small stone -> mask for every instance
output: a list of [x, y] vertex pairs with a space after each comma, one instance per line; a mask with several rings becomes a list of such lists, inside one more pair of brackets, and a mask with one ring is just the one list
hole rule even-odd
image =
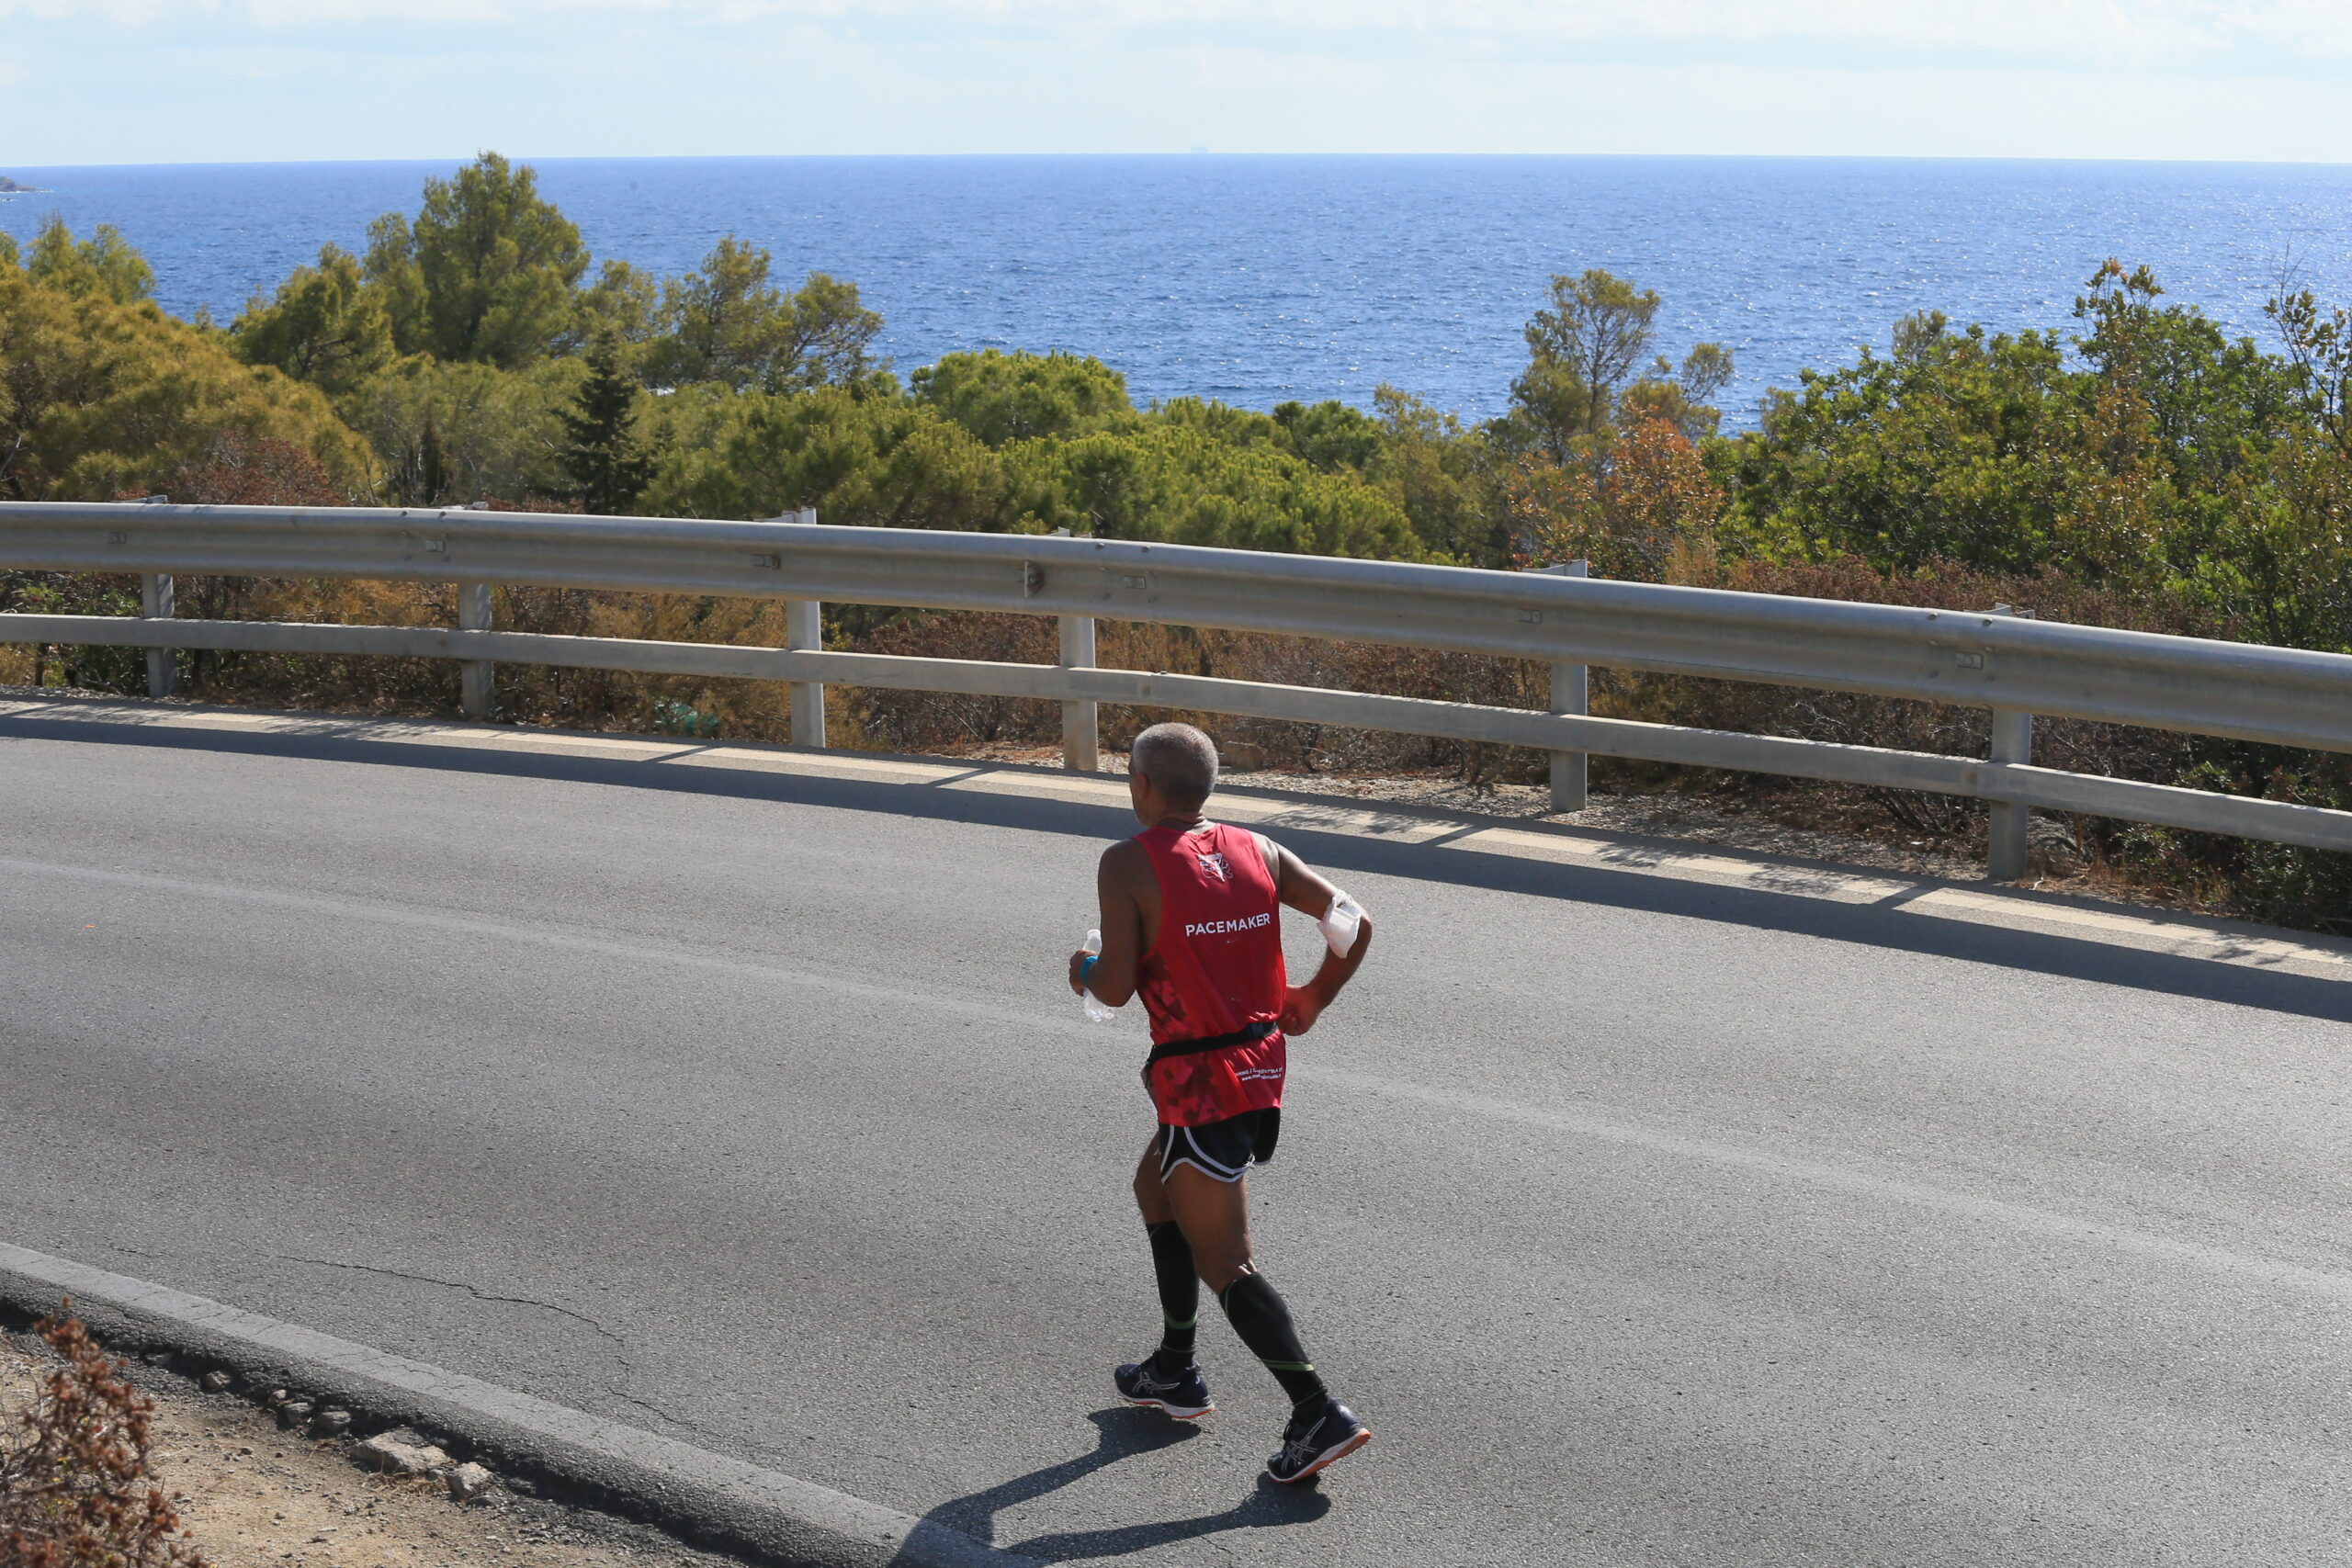
[[300, 1427], [306, 1423], [312, 1413], [313, 1406], [309, 1402], [297, 1400], [278, 1405], [277, 1414], [281, 1427], [289, 1428]]
[[159, 1367], [168, 1366], [173, 1359], [173, 1352], [169, 1350], [154, 1350], [144, 1353], [141, 1358], [147, 1364]]
[[467, 1462], [458, 1466], [447, 1474], [447, 1484], [452, 1497], [461, 1503], [480, 1495], [494, 1483], [495, 1477], [489, 1470], [478, 1463]]
[[270, 1391], [266, 1396], [265, 1403], [272, 1406], [282, 1405], [294, 1397], [287, 1389], [277, 1388]]
[[436, 1446], [422, 1442], [415, 1434], [403, 1428], [368, 1438], [358, 1446], [362, 1461], [384, 1472], [410, 1475], [424, 1475], [450, 1465], [450, 1457]]
[[411, 1445], [401, 1441], [394, 1433], [384, 1433], [365, 1439], [357, 1445], [357, 1453], [362, 1461], [382, 1471], [392, 1471], [404, 1468], [399, 1461], [401, 1456], [410, 1450]]
[[218, 1393], [227, 1390], [232, 1381], [231, 1375], [223, 1371], [215, 1370], [205, 1373], [199, 1381], [201, 1388], [206, 1392]]
[[309, 1429], [311, 1436], [318, 1438], [338, 1437], [348, 1431], [352, 1418], [349, 1412], [342, 1409], [327, 1409], [319, 1411], [311, 1417]]

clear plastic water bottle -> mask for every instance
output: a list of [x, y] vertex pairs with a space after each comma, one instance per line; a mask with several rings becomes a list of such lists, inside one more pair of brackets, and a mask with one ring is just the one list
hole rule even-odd
[[[1118, 1010], [1106, 1005], [1089, 989], [1082, 987], [1081, 992], [1086, 1014], [1089, 1019], [1098, 1022], [1109, 1021], [1116, 1018]], [[1099, 929], [1089, 929], [1081, 950], [1086, 953], [1099, 956], [1102, 951], [1102, 938]]]

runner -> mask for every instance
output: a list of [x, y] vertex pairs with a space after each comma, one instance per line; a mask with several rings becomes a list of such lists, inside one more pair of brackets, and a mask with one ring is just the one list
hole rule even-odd
[[[1238, 1334], [1294, 1401], [1294, 1414], [1266, 1470], [1275, 1482], [1299, 1483], [1370, 1441], [1370, 1430], [1327, 1390], [1303, 1348], [1285, 1302], [1255, 1266], [1248, 1225], [1246, 1168], [1274, 1155], [1288, 1036], [1306, 1032], [1361, 964], [1370, 943], [1371, 920], [1359, 917], [1350, 942], [1340, 934], [1355, 906], [1328, 881], [1262, 836], [1204, 818], [1219, 764], [1210, 738], [1187, 724], [1159, 724], [1136, 739], [1128, 779], [1135, 811], [1147, 830], [1105, 851], [1097, 872], [1102, 937], [1101, 955], [1072, 954], [1069, 983], [1114, 1007], [1141, 995], [1155, 1043], [1143, 1074], [1160, 1122], [1133, 1181], [1150, 1244], [1164, 1315], [1163, 1342], [1144, 1362], [1118, 1367], [1114, 1382], [1127, 1402], [1193, 1420], [1214, 1409], [1194, 1350], [1199, 1282], [1208, 1283]], [[1279, 902], [1322, 921], [1333, 950], [1306, 987], [1287, 985], [1276, 907]]]

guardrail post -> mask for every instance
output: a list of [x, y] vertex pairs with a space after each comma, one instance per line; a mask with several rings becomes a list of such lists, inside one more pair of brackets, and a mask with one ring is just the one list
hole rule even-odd
[[[1996, 801], [1989, 803], [1987, 871], [1988, 881], [2013, 882], [2024, 878], [2028, 869], [2030, 809], [2021, 803]], [[2030, 763], [2034, 716], [2030, 712], [1997, 707], [1991, 710], [1989, 759], [1994, 762]], [[1992, 615], [2028, 620], [2036, 619], [2036, 612], [2002, 603], [1995, 605]]]
[[[1551, 811], [1556, 814], [1580, 812], [1588, 806], [1588, 756], [1579, 752], [1553, 752], [1550, 763]], [[1584, 716], [1589, 710], [1589, 667], [1579, 663], [1555, 662], [1550, 667], [1548, 711], [1556, 715]], [[1581, 559], [1537, 569], [1546, 573], [1581, 578], [1589, 575], [1589, 561]]]
[[[495, 663], [489, 660], [461, 660], [461, 707], [467, 716], [480, 720], [491, 717], [494, 708]], [[486, 582], [460, 582], [457, 587], [458, 629], [462, 631], [487, 631], [492, 629], [492, 585]]]
[[[1989, 809], [1987, 876], [1994, 882], [2012, 882], [2025, 877], [2028, 866], [2030, 808], [2019, 802], [1993, 801]], [[2030, 763], [2034, 716], [2030, 712], [1996, 708], [1992, 710], [1990, 760], [1996, 762]]]
[[[1067, 770], [1093, 773], [1100, 770], [1098, 705], [1091, 701], [1064, 701], [1061, 705], [1064, 761]], [[1095, 617], [1088, 616], [1059, 616], [1059, 664], [1064, 668], [1091, 668], [1097, 662]]]
[[[169, 573], [147, 573], [141, 577], [141, 616], [148, 619], [173, 618], [175, 615], [175, 578]], [[158, 698], [173, 695], [177, 684], [177, 650], [158, 647], [146, 651], [149, 696]]]
[[[790, 713], [792, 745], [821, 750], [826, 746], [825, 688], [821, 682], [791, 682]], [[792, 650], [821, 651], [823, 644], [822, 604], [817, 601], [791, 600], [786, 602], [786, 646]]]

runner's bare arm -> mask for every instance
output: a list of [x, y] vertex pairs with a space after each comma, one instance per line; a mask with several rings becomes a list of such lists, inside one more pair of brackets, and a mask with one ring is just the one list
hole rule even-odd
[[1158, 886], [1147, 852], [1132, 840], [1107, 848], [1098, 866], [1098, 893], [1103, 951], [1082, 987], [1079, 977], [1084, 953], [1073, 953], [1069, 970], [1072, 991], [1090, 990], [1106, 1006], [1122, 1007], [1132, 998], [1137, 980], [1141, 957], [1148, 944], [1148, 925], [1157, 920]]
[[[1359, 968], [1371, 944], [1373, 921], [1367, 914], [1361, 919], [1353, 944], [1346, 954], [1327, 953], [1317, 973], [1306, 985], [1288, 988], [1279, 1022], [1286, 1034], [1301, 1034], [1309, 1031], [1324, 1010]], [[1261, 835], [1255, 835], [1275, 882], [1279, 901], [1318, 920], [1329, 912], [1339, 889], [1291, 852]]]

